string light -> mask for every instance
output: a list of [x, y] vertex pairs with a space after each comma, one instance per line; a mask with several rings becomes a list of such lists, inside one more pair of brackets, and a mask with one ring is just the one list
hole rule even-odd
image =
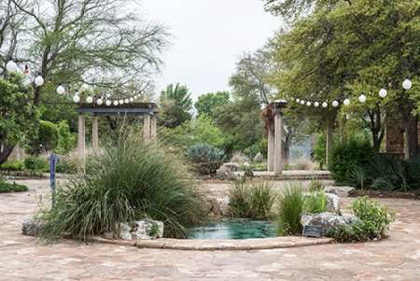
[[387, 95], [387, 90], [386, 89], [382, 89], [379, 91], [379, 95], [381, 98], [385, 98]]

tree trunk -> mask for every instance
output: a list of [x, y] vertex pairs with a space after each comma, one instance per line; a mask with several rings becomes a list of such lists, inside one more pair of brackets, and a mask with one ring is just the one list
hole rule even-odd
[[8, 158], [12, 152], [15, 146], [13, 145], [8, 145], [3, 143], [3, 144], [0, 145], [0, 165], [7, 161]]
[[406, 142], [407, 146], [408, 146], [406, 150], [407, 152], [406, 158], [408, 159], [412, 159], [417, 156], [419, 152], [418, 133], [418, 116], [414, 116], [410, 114], [410, 115], [405, 117], [404, 127], [406, 135], [407, 140]]

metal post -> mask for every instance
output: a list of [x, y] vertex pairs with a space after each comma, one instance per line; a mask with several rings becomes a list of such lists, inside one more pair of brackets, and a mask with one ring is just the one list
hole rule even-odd
[[52, 193], [52, 207], [54, 207], [55, 203], [56, 185], [56, 166], [58, 158], [59, 157], [55, 154], [53, 152], [50, 156], [49, 163], [50, 161], [50, 186]]

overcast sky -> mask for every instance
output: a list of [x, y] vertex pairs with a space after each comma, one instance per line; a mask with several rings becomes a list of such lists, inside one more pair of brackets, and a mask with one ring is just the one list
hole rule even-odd
[[235, 68], [235, 63], [242, 53], [255, 50], [264, 45], [267, 40], [280, 26], [280, 20], [265, 12], [262, 0], [142, 0], [142, 9], [150, 20], [164, 24], [168, 27], [173, 37], [171, 47], [163, 57], [165, 64], [162, 75], [158, 78], [157, 85], [158, 93], [166, 84], [179, 82], [188, 86], [195, 99], [200, 95], [210, 92], [228, 90], [228, 80]]

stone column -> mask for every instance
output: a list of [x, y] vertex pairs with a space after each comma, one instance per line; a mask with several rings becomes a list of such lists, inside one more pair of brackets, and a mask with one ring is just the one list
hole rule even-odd
[[326, 138], [326, 166], [327, 170], [329, 165], [329, 160], [332, 154], [333, 142], [333, 127], [331, 123], [329, 122], [327, 127]]
[[157, 138], [157, 117], [158, 116], [155, 115], [151, 116], [150, 135], [151, 141], [155, 142]]
[[98, 128], [98, 117], [96, 116], [93, 117], [92, 126], [92, 145], [93, 151], [98, 151], [99, 145]]
[[274, 134], [275, 138], [274, 159], [274, 170], [276, 175], [281, 175], [283, 170], [283, 157], [282, 148], [283, 126], [282, 113], [280, 109], [276, 109], [275, 122], [275, 129]]
[[151, 137], [151, 130], [150, 132], [151, 126], [151, 116], [149, 115], [145, 115], [144, 118], [144, 125], [143, 132], [144, 140], [147, 142], [149, 142]]
[[274, 166], [275, 148], [275, 134], [273, 128], [269, 128], [268, 133], [268, 152], [267, 157], [268, 163], [268, 167], [267, 167], [269, 172], [274, 172]]
[[81, 113], [78, 118], [78, 154], [78, 158], [83, 167], [85, 167], [85, 118]]

